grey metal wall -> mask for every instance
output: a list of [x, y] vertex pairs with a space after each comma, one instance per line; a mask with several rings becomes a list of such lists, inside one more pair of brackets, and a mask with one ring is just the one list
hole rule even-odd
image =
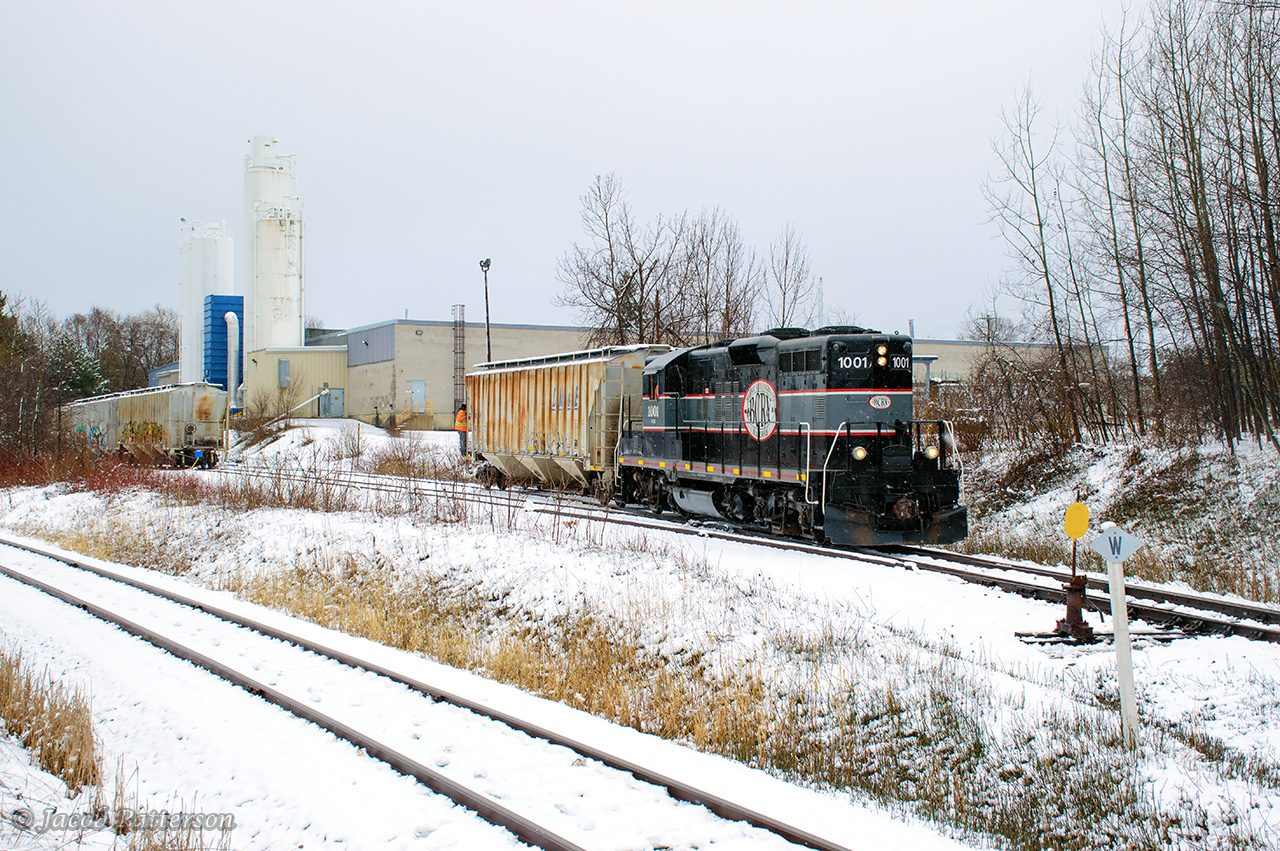
[[395, 325], [390, 323], [362, 330], [353, 331], [347, 335], [348, 359], [348, 367], [395, 360]]

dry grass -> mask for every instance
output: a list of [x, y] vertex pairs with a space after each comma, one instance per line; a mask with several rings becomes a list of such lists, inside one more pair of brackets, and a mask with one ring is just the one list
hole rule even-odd
[[132, 518], [120, 512], [109, 510], [74, 527], [53, 527], [42, 524], [18, 524], [12, 527], [17, 533], [46, 540], [65, 549], [93, 557], [142, 567], [171, 575], [183, 575], [190, 570], [192, 554], [189, 537], [180, 533], [181, 521], [172, 512], [156, 512], [148, 518]]
[[88, 700], [81, 690], [64, 686], [54, 681], [46, 672], [36, 673], [29, 665], [25, 665], [20, 651], [3, 648], [0, 652], [0, 714], [6, 730], [30, 752], [41, 769], [59, 778], [73, 791], [101, 783], [101, 768]]
[[746, 672], [727, 681], [690, 668], [672, 668], [645, 653], [636, 633], [614, 619], [587, 612], [541, 624], [518, 612], [495, 613], [481, 590], [423, 573], [402, 574], [384, 560], [348, 553], [337, 559], [327, 555], [284, 572], [241, 576], [232, 589], [242, 598], [294, 614], [322, 625], [424, 655], [449, 665], [470, 669], [632, 727], [707, 748], [742, 755], [761, 751], [768, 725], [758, 712], [764, 690], [759, 673]]
[[[230, 848], [231, 826], [224, 818], [219, 820], [219, 829], [205, 829], [209, 819], [182, 818], [183, 813], [196, 813], [195, 807], [169, 806], [163, 812], [178, 815], [175, 820], [141, 807], [137, 793], [129, 791], [121, 759], [117, 763], [113, 802], [110, 808], [104, 804], [102, 791], [103, 769], [88, 699], [79, 688], [69, 688], [53, 680], [46, 671], [37, 673], [16, 649], [0, 648], [0, 716], [4, 730], [30, 752], [37, 767], [61, 780], [74, 795], [86, 791], [79, 799], [88, 811], [76, 814], [75, 826], [67, 829], [61, 837], [64, 844], [78, 843], [80, 838], [98, 830], [108, 830], [127, 839], [125, 846], [130, 851], [217, 851]], [[42, 801], [21, 799], [40, 824], [43, 810], [36, 809]], [[58, 801], [45, 801], [47, 807], [58, 808]]]

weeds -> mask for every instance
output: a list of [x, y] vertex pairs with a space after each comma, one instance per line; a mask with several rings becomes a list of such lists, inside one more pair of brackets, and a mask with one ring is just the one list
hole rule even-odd
[[[1057, 450], [1012, 448], [995, 453], [982, 464], [969, 463], [966, 487], [970, 506], [970, 536], [955, 548], [966, 553], [993, 554], [1045, 564], [1070, 563], [1070, 542], [1058, 524], [1046, 528], [1043, 517], [1030, 523], [1015, 507], [1044, 497], [1060, 500], [1072, 491], [1090, 506], [1093, 527], [1108, 520], [1138, 532], [1148, 544], [1125, 563], [1126, 574], [1153, 583], [1181, 582], [1199, 591], [1234, 595], [1264, 603], [1280, 603], [1280, 546], [1271, 530], [1271, 519], [1280, 508], [1280, 482], [1266, 481], [1255, 494], [1243, 459], [1232, 456], [1218, 457], [1198, 447], [1169, 448], [1158, 445], [1138, 444], [1116, 448], [1077, 446]], [[1099, 571], [1101, 562], [1084, 544], [1080, 548], [1080, 566]], [[1098, 471], [1105, 471], [1108, 487], [1099, 491]]]
[[[205, 829], [210, 818], [183, 817], [185, 807], [168, 808], [161, 814], [141, 807], [136, 793], [129, 793], [122, 759], [117, 761], [112, 805], [104, 802], [102, 762], [87, 696], [79, 689], [67, 687], [53, 680], [46, 671], [38, 674], [15, 648], [0, 648], [0, 719], [3, 729], [31, 753], [37, 767], [62, 781], [75, 798], [72, 807], [84, 807], [84, 812], [70, 813], [64, 841], [77, 842], [89, 833], [105, 829], [127, 840], [123, 846], [130, 851], [222, 851], [229, 848], [234, 821], [219, 816], [218, 825]], [[38, 813], [31, 805], [43, 803], [19, 793], [16, 799], [32, 818], [43, 818], [43, 810], [58, 811], [65, 800], [47, 800]], [[20, 811], [15, 807], [0, 826], [22, 833], [21, 822], [9, 819]]]
[[110, 827], [118, 836], [125, 836], [127, 851], [230, 851], [235, 819], [227, 814], [202, 814], [194, 799], [189, 806], [180, 801], [171, 801], [158, 811], [141, 807], [137, 792], [128, 790], [138, 780], [138, 771], [126, 772], [123, 758], [116, 763], [113, 802], [107, 820]]
[[51, 679], [46, 672], [38, 674], [23, 661], [21, 652], [11, 649], [0, 649], [0, 716], [8, 733], [30, 751], [41, 769], [57, 777], [73, 790], [99, 785], [101, 781], [101, 769], [87, 696], [78, 689], [65, 687]]

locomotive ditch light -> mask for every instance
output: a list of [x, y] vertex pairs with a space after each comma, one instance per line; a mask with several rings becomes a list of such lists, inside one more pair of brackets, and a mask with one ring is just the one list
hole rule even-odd
[[861, 445], [854, 448], [853, 453], [854, 460], [861, 461], [867, 457], [867, 449]]
[[924, 453], [929, 460], [935, 460], [939, 455], [939, 450], [937, 446], [931, 445], [925, 448]]

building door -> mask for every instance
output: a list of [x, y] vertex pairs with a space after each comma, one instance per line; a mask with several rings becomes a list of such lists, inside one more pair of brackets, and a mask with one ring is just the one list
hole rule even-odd
[[320, 417], [342, 418], [344, 415], [344, 390], [336, 388], [329, 388], [329, 394], [320, 397]]
[[425, 411], [426, 401], [426, 380], [411, 380], [410, 395], [410, 399], [415, 411]]

